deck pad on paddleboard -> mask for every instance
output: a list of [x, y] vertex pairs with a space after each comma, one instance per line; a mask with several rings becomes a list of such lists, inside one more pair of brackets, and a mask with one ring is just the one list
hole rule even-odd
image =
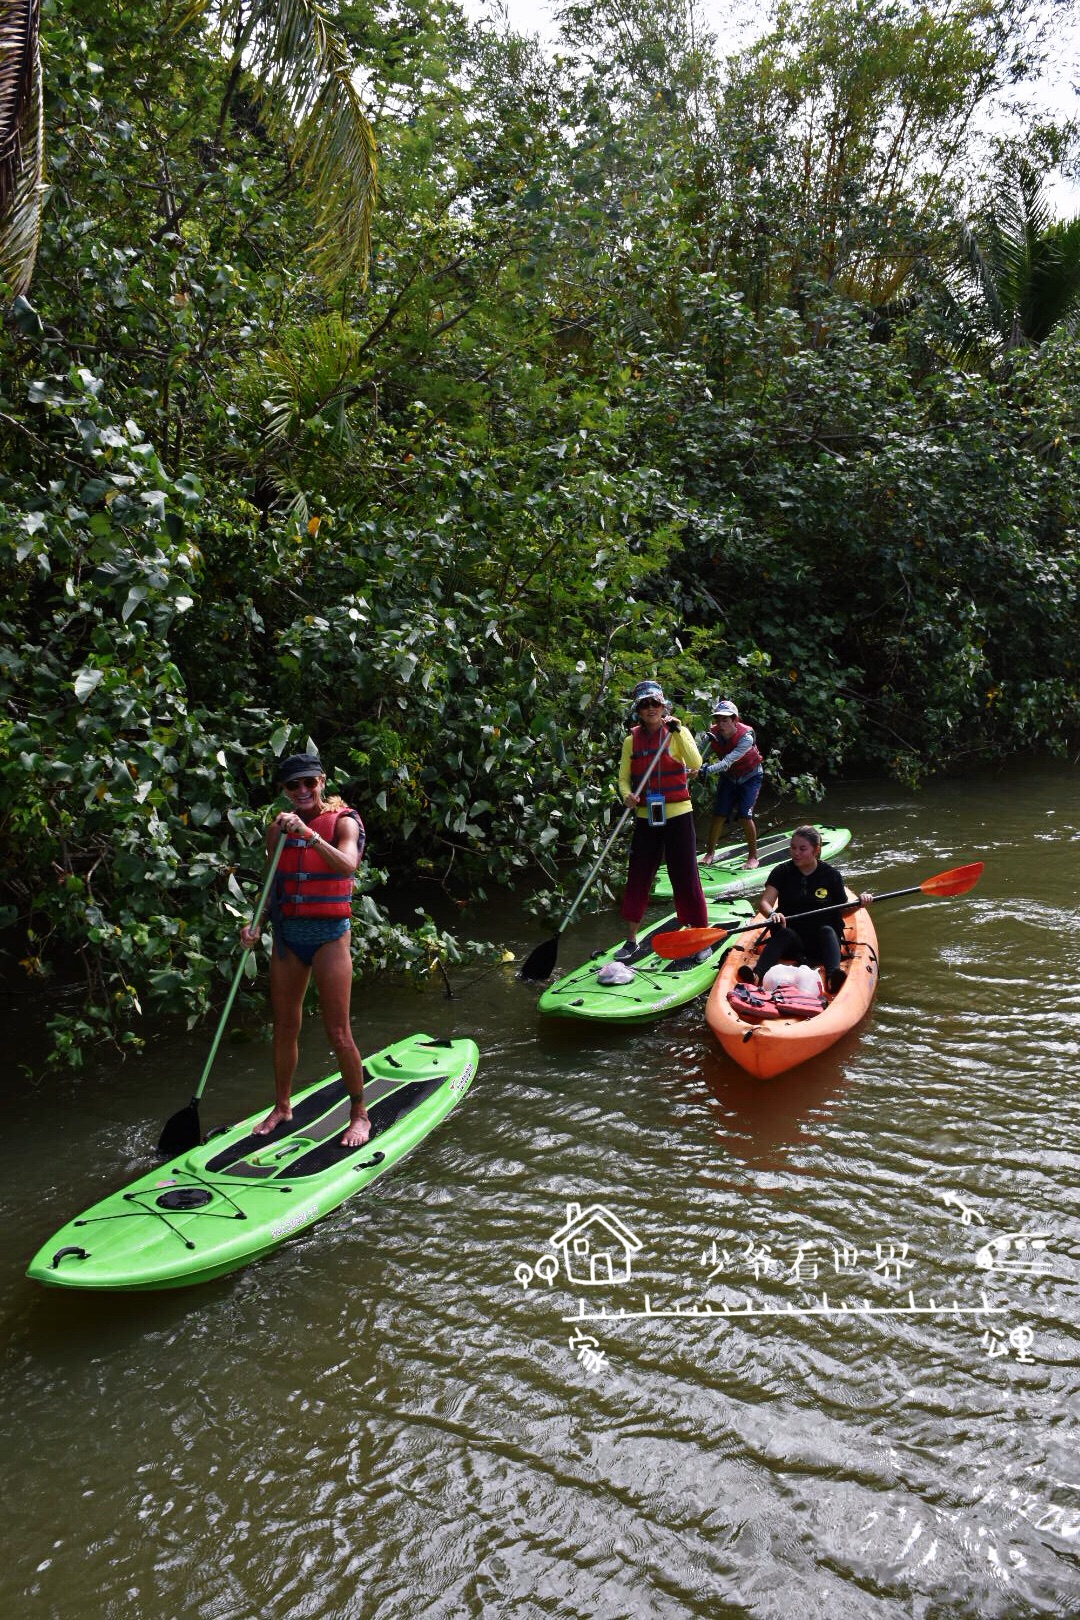
[[[340, 1140], [350, 1121], [350, 1105], [337, 1078], [322, 1083], [310, 1099], [315, 1106], [314, 1115], [297, 1123], [297, 1113], [266, 1135], [248, 1134], [209, 1160], [205, 1170], [267, 1180], [285, 1173], [290, 1180], [317, 1173], [366, 1151], [341, 1147]], [[421, 1080], [373, 1081], [365, 1085], [365, 1099], [371, 1127], [367, 1148], [405, 1113], [418, 1105], [445, 1083], [445, 1076]]]
[[[588, 961], [548, 986], [538, 1000], [538, 1010], [546, 1015], [613, 1023], [641, 1023], [670, 1012], [710, 990], [730, 941], [717, 941], [698, 962], [693, 956], [675, 960], [661, 958], [650, 948], [653, 935], [679, 927], [676, 915], [661, 920], [640, 938], [637, 951], [627, 964], [634, 976], [627, 984], [604, 984], [596, 977], [606, 963], [614, 962], [622, 942], [594, 954]], [[744, 900], [714, 902], [708, 909], [708, 926], [736, 926], [751, 919], [755, 908]]]
[[369, 1141], [359, 1148], [342, 1148], [340, 1139], [349, 1122], [350, 1105], [339, 1076], [333, 1076], [296, 1095], [292, 1118], [264, 1136], [251, 1130], [265, 1114], [264, 1108], [105, 1198], [62, 1228], [35, 1256], [27, 1275], [51, 1285], [90, 1290], [171, 1288], [210, 1280], [257, 1258], [329, 1212], [397, 1162], [447, 1115], [471, 1084], [479, 1056], [470, 1040], [444, 1041], [417, 1034], [365, 1058], [365, 1099], [372, 1129]]
[[[717, 848], [713, 865], [705, 867], [703, 852], [698, 856], [698, 871], [706, 900], [760, 895], [768, 870], [788, 858], [792, 829], [759, 834], [758, 846], [759, 867], [747, 868], [745, 839]], [[821, 859], [831, 861], [847, 846], [851, 837], [850, 829], [817, 824], [822, 838]], [[671, 899], [673, 891], [667, 872], [662, 867], [653, 886], [651, 898], [655, 900]]]

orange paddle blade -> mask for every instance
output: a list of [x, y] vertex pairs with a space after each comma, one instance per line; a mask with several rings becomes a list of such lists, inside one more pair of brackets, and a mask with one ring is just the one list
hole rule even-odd
[[966, 892], [972, 888], [983, 871], [984, 862], [976, 862], [943, 872], [922, 882], [919, 886], [920, 891], [928, 895], [953, 896]]
[[734, 930], [718, 927], [682, 928], [681, 929], [653, 935], [649, 941], [650, 948], [656, 955], [668, 960], [679, 960], [725, 939]]

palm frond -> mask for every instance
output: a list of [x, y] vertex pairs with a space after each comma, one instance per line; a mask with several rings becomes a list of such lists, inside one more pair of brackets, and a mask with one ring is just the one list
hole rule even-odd
[[976, 296], [970, 312], [976, 324], [984, 323], [996, 334], [1000, 353], [1041, 344], [1058, 327], [1074, 332], [1080, 324], [1080, 219], [1062, 223], [1053, 219], [1042, 176], [1021, 156], [1003, 168], [995, 195], [981, 217], [961, 225], [959, 236], [959, 271], [964, 283]]
[[277, 452], [296, 438], [304, 423], [319, 415], [332, 430], [341, 450], [351, 449], [352, 437], [347, 418], [348, 403], [364, 373], [362, 367], [363, 337], [336, 312], [329, 312], [300, 327], [281, 332], [276, 349], [261, 352], [260, 360], [267, 428], [266, 443]]
[[[235, 66], [242, 66], [249, 76], [269, 131], [287, 145], [316, 205], [316, 222], [310, 249], [315, 270], [331, 286], [355, 275], [365, 278], [370, 245], [370, 223], [376, 188], [376, 157], [374, 137], [353, 80], [357, 70], [327, 12], [314, 0], [220, 0], [212, 9]], [[212, 0], [193, 0], [179, 26], [210, 11]]]
[[39, 36], [39, 0], [0, 0], [0, 279], [13, 297], [26, 293], [31, 282], [40, 234], [42, 191], [43, 131]]
[[960, 229], [960, 256], [963, 269], [977, 290], [983, 304], [985, 314], [995, 331], [1000, 331], [1006, 319], [998, 289], [998, 274], [991, 255], [984, 251], [977, 232], [969, 223], [963, 223]]
[[1030, 306], [1027, 312], [1028, 331], [1035, 342], [1041, 342], [1058, 326], [1075, 333], [1080, 322], [1080, 218], [1067, 222], [1054, 222], [1039, 241], [1039, 253], [1032, 260]]

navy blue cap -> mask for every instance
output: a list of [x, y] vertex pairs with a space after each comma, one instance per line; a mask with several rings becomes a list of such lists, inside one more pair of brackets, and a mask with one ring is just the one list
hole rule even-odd
[[300, 777], [311, 775], [325, 775], [324, 768], [318, 756], [311, 753], [301, 753], [287, 757], [278, 768], [276, 779], [279, 784], [284, 785]]

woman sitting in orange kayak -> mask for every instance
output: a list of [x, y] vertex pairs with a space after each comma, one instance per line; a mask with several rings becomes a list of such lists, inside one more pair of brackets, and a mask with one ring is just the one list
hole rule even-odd
[[[770, 870], [758, 910], [770, 920], [770, 932], [753, 969], [744, 964], [738, 971], [739, 981], [760, 983], [767, 971], [778, 962], [786, 960], [823, 967], [829, 992], [835, 995], [846, 979], [840, 961], [844, 911], [852, 908], [841, 873], [830, 864], [820, 860], [821, 836], [815, 827], [804, 825], [794, 830], [790, 842], [791, 858]], [[867, 891], [857, 897], [861, 905], [871, 905], [874, 896]], [[822, 918], [800, 914], [823, 911]]]

